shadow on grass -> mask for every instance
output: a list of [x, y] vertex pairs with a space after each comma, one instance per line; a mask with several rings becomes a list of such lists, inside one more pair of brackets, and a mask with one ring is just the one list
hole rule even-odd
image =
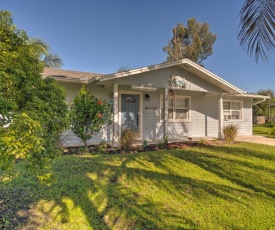
[[[34, 229], [46, 227], [51, 218], [55, 218], [57, 222], [56, 229], [62, 229], [61, 224], [70, 223], [70, 215], [74, 215], [71, 208], [66, 199], [72, 202], [73, 208], [79, 208], [85, 217], [82, 221], [88, 224], [81, 227], [88, 226], [93, 229], [158, 229], [162, 226], [165, 216], [172, 218], [174, 223], [167, 223], [164, 225], [166, 229], [181, 229], [183, 225], [191, 227], [195, 225], [191, 220], [165, 209], [162, 203], [155, 202], [143, 196], [132, 188], [127, 186], [127, 182], [120, 183], [120, 178], [124, 177], [128, 180], [136, 180], [142, 177], [153, 181], [157, 184], [165, 180], [173, 179], [166, 175], [138, 169], [130, 169], [126, 167], [127, 162], [134, 161], [138, 155], [128, 155], [127, 157], [119, 156], [80, 157], [76, 156], [65, 156], [60, 158], [55, 164], [53, 168], [53, 176], [56, 181], [49, 187], [39, 183], [34, 176], [26, 172], [20, 175], [14, 179], [0, 184], [0, 213], [2, 217], [0, 220], [0, 229], [14, 229], [20, 227], [26, 229]], [[118, 160], [121, 164], [116, 166], [109, 165], [108, 158]], [[37, 209], [39, 210], [40, 215], [34, 215]], [[156, 210], [161, 210], [162, 215], [158, 215]], [[41, 201], [48, 203], [45, 206], [41, 205]], [[71, 225], [71, 229], [75, 228]]]
[[[185, 206], [190, 199], [200, 202], [209, 199], [222, 199], [234, 202], [242, 202], [236, 198], [241, 195], [249, 195], [250, 192], [242, 188], [247, 188], [253, 192], [263, 193], [273, 199], [275, 198], [272, 188], [266, 189], [263, 182], [255, 181], [255, 179], [247, 180], [256, 170], [264, 170], [264, 166], [259, 165], [245, 161], [240, 157], [252, 156], [261, 159], [275, 160], [272, 154], [254, 151], [239, 147], [212, 147], [210, 148], [191, 148], [187, 150], [176, 150], [126, 155], [78, 156], [64, 156], [56, 160], [53, 166], [53, 176], [55, 180], [51, 186], [46, 186], [38, 182], [33, 175], [26, 172], [21, 173], [18, 177], [0, 183], [0, 228], [13, 229], [20, 227], [27, 229], [35, 229], [46, 226], [53, 218], [56, 222], [55, 229], [62, 229], [61, 225], [68, 223], [72, 230], [76, 225], [79, 229], [86, 227], [94, 229], [189, 229], [200, 228], [199, 224], [191, 218], [178, 211], [178, 206]], [[193, 178], [184, 174], [184, 168], [179, 172], [168, 164], [181, 161], [195, 165], [204, 171], [212, 173], [222, 179], [228, 180], [240, 186], [239, 188], [216, 182], [208, 181], [203, 178]], [[85, 216], [78, 220], [84, 225], [71, 222], [71, 215]], [[170, 201], [157, 198], [158, 194], [170, 199]], [[24, 165], [18, 165], [17, 172], [22, 171]], [[39, 216], [32, 215], [39, 209]], [[232, 158], [226, 156], [237, 156]]]
[[272, 124], [259, 124], [255, 125], [254, 123], [253, 128], [253, 134], [263, 136], [270, 138], [272, 138], [269, 134], [269, 133], [275, 126]]
[[[180, 159], [186, 160], [216, 175], [221, 178], [224, 178], [240, 186], [251, 190], [255, 192], [264, 194], [272, 199], [275, 199], [275, 187], [274, 183], [275, 169], [274, 167], [270, 168], [266, 164], [269, 160], [269, 164], [274, 166], [275, 158], [275, 147], [268, 147], [269, 149], [273, 148], [274, 151], [265, 152], [258, 149], [253, 150], [245, 148], [233, 146], [231, 147], [220, 147], [214, 147], [206, 148], [203, 152], [196, 149], [191, 150], [190, 154], [187, 155], [177, 154]], [[252, 162], [247, 160], [249, 158], [254, 160]], [[271, 180], [267, 179], [271, 176]]]

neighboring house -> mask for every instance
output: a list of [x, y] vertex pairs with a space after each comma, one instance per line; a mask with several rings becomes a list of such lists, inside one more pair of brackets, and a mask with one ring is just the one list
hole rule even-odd
[[[240, 89], [200, 66], [187, 59], [182, 59], [184, 60], [165, 63], [107, 75], [91, 73], [61, 70], [51, 69], [45, 69], [42, 75], [54, 78], [67, 89], [67, 100], [69, 104], [79, 91], [82, 85], [86, 85], [93, 95], [99, 98], [104, 99], [112, 106], [114, 124], [105, 128], [89, 142], [90, 144], [102, 141], [110, 142], [117, 146], [119, 135], [122, 129], [128, 127], [133, 129], [139, 131], [141, 140], [161, 140], [167, 135], [169, 139], [186, 139], [186, 137], [206, 137], [222, 138], [222, 126], [232, 123], [239, 125], [239, 135], [252, 135], [252, 98], [259, 98], [264, 99], [269, 97], [264, 96], [248, 94]], [[65, 145], [79, 145], [83, 143], [70, 131], [66, 131], [63, 136], [66, 140]]]

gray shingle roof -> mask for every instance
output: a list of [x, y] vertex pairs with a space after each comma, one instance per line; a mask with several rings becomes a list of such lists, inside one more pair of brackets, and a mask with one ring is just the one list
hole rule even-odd
[[93, 79], [94, 78], [101, 76], [102, 74], [97, 73], [83, 72], [79, 71], [63, 70], [59, 69], [45, 68], [42, 74], [41, 73], [42, 77], [50, 77], [59, 80], [70, 81], [70, 80], [74, 81], [78, 81], [82, 82], [83, 81], [87, 82]]

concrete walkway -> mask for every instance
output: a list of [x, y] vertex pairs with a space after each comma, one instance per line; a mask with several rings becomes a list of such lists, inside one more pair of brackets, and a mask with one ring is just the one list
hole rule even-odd
[[273, 138], [269, 138], [260, 136], [252, 135], [239, 135], [241, 136], [237, 136], [236, 140], [239, 141], [254, 143], [262, 144], [266, 145], [275, 146], [275, 139]]

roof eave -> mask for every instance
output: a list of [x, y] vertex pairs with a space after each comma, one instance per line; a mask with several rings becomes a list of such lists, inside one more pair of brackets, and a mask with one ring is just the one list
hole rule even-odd
[[[220, 83], [226, 87], [227, 89], [232, 90], [237, 93], [243, 94], [247, 93], [246, 92], [237, 87], [225, 80], [211, 72], [199, 65], [187, 59], [184, 59], [182, 60], [184, 65], [182, 66], [190, 66], [189, 68], [192, 67], [196, 69], [202, 73], [205, 74], [215, 81]], [[214, 84], [216, 83], [211, 82]], [[188, 67], [187, 68], [188, 71]]]
[[[59, 82], [75, 83], [82, 84], [89, 84], [89, 81], [87, 80], [83, 80], [71, 78], [63, 78], [53, 77], [49, 76], [50, 78], [54, 79]], [[47, 76], [45, 77], [44, 75], [43, 79], [47, 78], [48, 76]]]
[[[181, 61], [169, 62], [163, 63], [161, 64], [144, 67], [127, 71], [121, 72], [105, 75], [104, 74], [100, 80], [101, 81], [107, 81], [124, 77], [130, 76], [136, 74], [147, 72], [154, 70], [160, 70], [158, 69], [166, 68], [172, 66], [178, 65], [183, 63], [183, 60], [179, 60]], [[184, 60], [186, 60], [185, 58]]]
[[[100, 80], [101, 82], [106, 81], [117, 79], [124, 77], [127, 77], [136, 74], [147, 72], [154, 70], [158, 70], [164, 68], [175, 66], [179, 66], [185, 69], [186, 70], [191, 72], [189, 68], [194, 68], [202, 74], [206, 75], [209, 79], [207, 80], [213, 84], [221, 83], [223, 89], [229, 92], [231, 91], [231, 92], [243, 94], [246, 92], [242, 90], [223, 79], [195, 63], [187, 59], [171, 62], [168, 62], [156, 65], [140, 68], [127, 71], [123, 72], [106, 75], [103, 75]], [[206, 80], [205, 77], [199, 76], [200, 77]]]
[[271, 97], [262, 95], [250, 94], [245, 94], [247, 93], [243, 94], [225, 94], [227, 93], [223, 94], [223, 95], [230, 96], [245, 97], [248, 98], [252, 98], [267, 99], [271, 99], [269, 98]]

